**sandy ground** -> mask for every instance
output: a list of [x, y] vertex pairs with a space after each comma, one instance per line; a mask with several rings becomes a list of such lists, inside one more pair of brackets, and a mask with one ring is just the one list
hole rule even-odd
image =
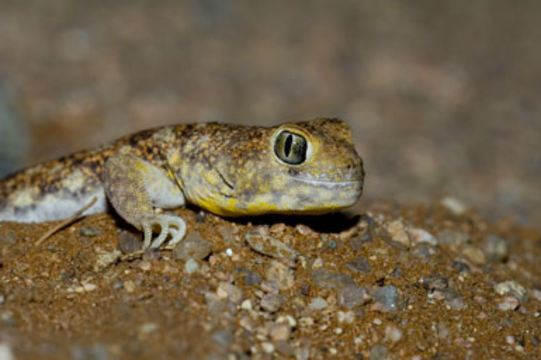
[[189, 233], [186, 240], [172, 251], [149, 251], [140, 256], [125, 258], [121, 250], [131, 252], [140, 245], [140, 237], [109, 214], [92, 216], [65, 228], [38, 246], [35, 241], [54, 224], [23, 225], [12, 223], [0, 224], [1, 261], [0, 266], [0, 338], [19, 359], [47, 358], [96, 359], [172, 358], [185, 359], [266, 359], [277, 358], [314, 359], [488, 359], [540, 358], [541, 354], [539, 320], [541, 304], [541, 271], [537, 263], [541, 253], [541, 233], [504, 223], [491, 224], [474, 212], [439, 203], [426, 207], [399, 207], [392, 204], [376, 203], [348, 213], [314, 218], [282, 218], [270, 217], [232, 221], [187, 209], [178, 212], [188, 221]]

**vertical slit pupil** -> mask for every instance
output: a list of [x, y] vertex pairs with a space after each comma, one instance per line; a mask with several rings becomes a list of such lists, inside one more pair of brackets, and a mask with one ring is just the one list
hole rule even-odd
[[286, 156], [287, 157], [291, 156], [290, 155], [293, 139], [293, 137], [292, 135], [288, 135], [285, 142], [284, 147], [284, 152]]

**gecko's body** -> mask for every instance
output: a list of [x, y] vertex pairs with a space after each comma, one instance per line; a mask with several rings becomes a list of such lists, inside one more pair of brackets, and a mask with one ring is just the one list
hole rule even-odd
[[[79, 152], [69, 156], [31, 167], [0, 181], [0, 221], [39, 222], [67, 218], [96, 198], [96, 202], [86, 211], [85, 215], [105, 211], [112, 207], [123, 219], [145, 233], [144, 247], [160, 245], [171, 235], [170, 244], [180, 241], [185, 232], [184, 222], [180, 217], [155, 211], [180, 207], [187, 201], [219, 215], [234, 216], [274, 213], [312, 214], [329, 212], [353, 205], [361, 195], [364, 174], [361, 160], [354, 148], [349, 127], [343, 121], [332, 119], [319, 119], [269, 128], [221, 124], [177, 125], [148, 130], [124, 137], [108, 145], [92, 150]], [[160, 229], [160, 235], [151, 242], [153, 229]]]

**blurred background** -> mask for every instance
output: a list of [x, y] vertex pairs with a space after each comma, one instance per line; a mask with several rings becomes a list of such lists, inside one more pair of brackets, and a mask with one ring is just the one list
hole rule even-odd
[[359, 153], [364, 157], [367, 176], [364, 204], [377, 199], [392, 199], [406, 204], [436, 201], [447, 194], [495, 219], [510, 214], [516, 221], [541, 227], [541, 1], [510, 2], [505, 0], [403, 1], [223, 1], [219, 0], [155, 1], [58, 0], [38, 1], [2, 0], [0, 4], [0, 174], [5, 174], [23, 166], [96, 145], [133, 131], [164, 124], [214, 121], [264, 125], [329, 116], [344, 118], [352, 126]]

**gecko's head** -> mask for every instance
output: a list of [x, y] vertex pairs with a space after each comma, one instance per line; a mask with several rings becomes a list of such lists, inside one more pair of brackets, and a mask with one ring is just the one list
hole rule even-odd
[[239, 132], [232, 141], [227, 141], [228, 145], [222, 149], [221, 158], [226, 160], [216, 162], [214, 168], [217, 175], [214, 182], [218, 184], [204, 201], [194, 201], [201, 206], [215, 213], [232, 216], [274, 213], [293, 214], [319, 214], [338, 210], [353, 205], [361, 196], [364, 176], [362, 160], [355, 150], [350, 129], [345, 122], [335, 119], [318, 119], [306, 122], [286, 124], [271, 128], [242, 128], [234, 130]]

